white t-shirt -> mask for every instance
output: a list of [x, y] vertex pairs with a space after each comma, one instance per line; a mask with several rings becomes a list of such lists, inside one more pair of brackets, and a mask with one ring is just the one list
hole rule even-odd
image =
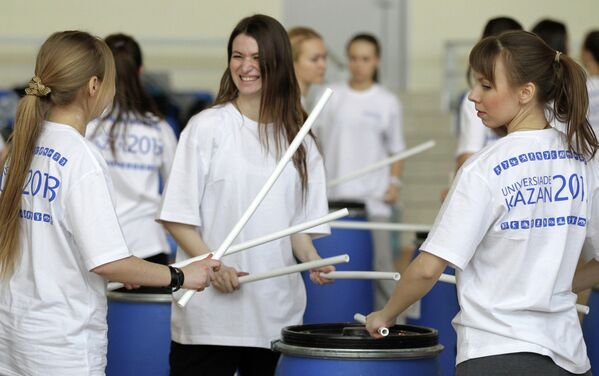
[[[355, 91], [346, 82], [330, 86], [334, 92], [318, 121], [317, 132], [323, 152], [328, 180], [339, 178], [400, 152], [405, 149], [402, 125], [402, 107], [396, 96], [377, 83], [365, 91]], [[383, 200], [390, 178], [390, 168], [386, 167], [341, 184], [329, 189], [328, 194], [331, 200], [357, 200], [365, 203], [369, 216], [391, 217], [391, 208]]]
[[458, 141], [458, 146], [456, 152], [456, 156], [467, 153], [473, 154], [479, 151], [488, 145], [498, 140], [499, 136], [489, 128], [485, 126], [477, 115], [474, 103], [467, 99], [470, 92], [468, 92], [462, 100], [459, 113], [459, 123], [460, 129]]
[[107, 308], [105, 279], [89, 271], [103, 264], [130, 256], [121, 232], [113, 205], [110, 182], [105, 162], [90, 142], [86, 140], [72, 127], [45, 121], [41, 135], [35, 147], [33, 161], [25, 181], [21, 203], [20, 255], [14, 274], [0, 286], [0, 375], [103, 375], [106, 364], [107, 334], [106, 316]]
[[143, 122], [132, 114], [126, 128], [122, 123], [116, 125], [115, 155], [113, 154], [109, 142], [110, 122], [92, 122], [88, 127], [86, 135], [100, 151], [107, 163], [116, 193], [116, 210], [128, 247], [135, 256], [145, 258], [162, 253], [170, 253], [164, 227], [155, 221], [161, 198], [159, 187], [160, 178], [166, 180], [173, 159], [177, 141], [172, 128], [164, 121], [151, 117]]
[[[232, 103], [202, 111], [192, 118], [182, 133], [164, 194], [158, 219], [198, 226], [202, 239], [215, 252], [253, 200], [273, 171], [278, 160], [274, 148], [274, 136], [270, 133], [270, 150], [267, 154], [259, 139], [257, 123], [240, 114]], [[269, 348], [271, 340], [278, 338], [282, 327], [301, 324], [306, 302], [304, 283], [299, 273], [247, 284], [233, 294], [223, 294], [212, 288], [195, 295], [184, 310], [173, 304], [171, 334], [174, 341], [184, 344], [205, 344]], [[236, 239], [235, 243], [243, 242], [325, 215], [328, 211], [323, 163], [314, 142], [309, 136], [304, 143], [307, 150], [307, 164], [309, 183], [304, 205], [299, 175], [291, 162], [286, 166], [281, 175]], [[295, 264], [289, 236], [224, 258], [223, 263], [240, 271], [258, 273]], [[330, 232], [328, 224], [305, 231], [312, 234], [326, 234]], [[177, 249], [177, 261], [189, 258], [182, 249]]]
[[599, 182], [596, 162], [586, 162], [577, 154], [567, 150], [564, 134], [550, 128], [545, 130], [515, 132], [487, 147], [468, 160], [460, 170], [422, 249], [446, 260], [457, 268], [457, 289], [461, 310], [453, 321], [458, 337], [457, 363], [473, 358], [516, 352], [532, 352], [549, 356], [559, 366], [573, 373], [585, 373], [590, 367], [575, 306], [576, 296], [571, 290], [573, 276], [585, 237], [590, 241], [595, 257], [599, 257], [599, 234], [597, 230], [599, 210]]
[[596, 134], [599, 138], [599, 76], [589, 76], [587, 82], [587, 86], [589, 101], [589, 107], [588, 120]]

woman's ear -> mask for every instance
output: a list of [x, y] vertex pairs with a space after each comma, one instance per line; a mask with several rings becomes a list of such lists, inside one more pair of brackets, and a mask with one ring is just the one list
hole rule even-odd
[[93, 76], [89, 79], [88, 84], [88, 93], [90, 97], [94, 97], [98, 94], [100, 86], [100, 82], [98, 78], [99, 77]]
[[534, 100], [535, 99], [536, 91], [536, 86], [534, 83], [530, 82], [521, 86], [518, 92], [518, 94], [519, 100], [521, 104], [527, 104]]

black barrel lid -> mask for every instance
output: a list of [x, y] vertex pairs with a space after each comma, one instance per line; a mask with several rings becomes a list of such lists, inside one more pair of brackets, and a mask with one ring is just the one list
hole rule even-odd
[[372, 338], [366, 330], [364, 325], [351, 323], [316, 324], [283, 327], [281, 333], [281, 342], [288, 345], [316, 348], [341, 349], [389, 349], [424, 348], [438, 345], [438, 331], [434, 329], [420, 326], [398, 325], [389, 328], [389, 335], [381, 339]]
[[366, 208], [364, 202], [352, 201], [341, 200], [339, 201], [328, 201], [330, 211], [334, 211], [342, 209], [347, 208], [349, 212], [349, 217], [366, 217]]

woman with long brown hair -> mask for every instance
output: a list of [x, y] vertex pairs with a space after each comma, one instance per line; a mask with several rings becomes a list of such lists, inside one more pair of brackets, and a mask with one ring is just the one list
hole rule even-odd
[[109, 112], [88, 126], [87, 136], [99, 150], [107, 162], [115, 190], [116, 198], [116, 211], [129, 249], [135, 256], [163, 264], [168, 264], [170, 251], [163, 226], [155, 221], [155, 216], [160, 204], [161, 196], [159, 190], [160, 179], [166, 180], [173, 159], [177, 141], [174, 132], [167, 122], [161, 117], [152, 99], [146, 92], [141, 81], [143, 66], [142, 52], [138, 43], [130, 36], [123, 34], [113, 34], [104, 39], [114, 55], [116, 71], [116, 93], [112, 108]]
[[[469, 59], [475, 80], [469, 97], [484, 125], [490, 128], [506, 127], [508, 134], [471, 157], [460, 169], [421, 252], [404, 273], [392, 297], [382, 310], [367, 316], [367, 328], [375, 337], [377, 328], [394, 323], [394, 317], [430, 290], [448, 264], [456, 267], [457, 289], [461, 309], [453, 321], [458, 337], [457, 375], [549, 375], [588, 374], [590, 366], [575, 305], [577, 296], [572, 292], [574, 272], [584, 241], [591, 245], [595, 258], [599, 257], [598, 213], [599, 171], [594, 157], [599, 144], [587, 119], [588, 99], [585, 74], [582, 68], [569, 57], [551, 48], [534, 34], [522, 31], [511, 31], [482, 39], [471, 51]], [[549, 122], [553, 117], [566, 125], [565, 134], [550, 126]], [[578, 275], [573, 288], [581, 289], [589, 281]]]
[[[227, 48], [228, 66], [223, 75], [215, 106], [193, 117], [181, 135], [165, 191], [159, 217], [179, 244], [178, 260], [209, 252], [220, 245], [269, 177], [284, 150], [298, 132], [304, 120], [288, 36], [282, 25], [273, 18], [262, 15], [254, 15], [240, 21], [231, 34]], [[254, 283], [240, 288], [238, 276], [241, 272], [258, 272], [296, 264], [295, 257], [303, 262], [320, 258], [312, 244], [311, 236], [329, 234], [329, 227], [325, 225], [226, 257], [208, 295], [196, 295], [184, 309], [173, 304], [172, 326], [171, 369], [172, 375], [233, 375], [238, 367], [243, 375], [266, 375], [274, 373], [277, 357], [270, 349], [270, 341], [277, 338], [282, 327], [301, 323], [306, 302], [305, 287], [299, 273]], [[237, 241], [249, 240], [327, 213], [327, 203], [323, 163], [312, 136], [308, 136], [253, 216], [238, 236]], [[315, 283], [325, 283], [316, 270], [310, 274]]]
[[42, 46], [37, 57], [35, 74], [17, 108], [14, 130], [0, 180], [0, 347], [0, 375], [103, 375], [106, 362], [106, 279], [132, 285], [184, 287], [202, 289], [208, 286], [213, 267], [218, 267], [219, 262], [210, 259], [179, 269], [151, 263], [131, 256], [124, 239], [114, 210], [106, 163], [95, 149], [83, 136], [89, 121], [97, 117], [112, 101], [115, 91], [115, 71], [113, 57], [107, 45], [100, 39], [80, 31], [67, 31], [52, 34]]

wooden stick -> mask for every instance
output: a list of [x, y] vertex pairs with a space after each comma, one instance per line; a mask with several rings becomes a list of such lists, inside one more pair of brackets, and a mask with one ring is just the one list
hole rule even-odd
[[335, 221], [330, 224], [332, 228], [348, 229], [367, 230], [381, 230], [386, 231], [409, 232], [427, 232], [432, 229], [432, 225], [412, 224], [393, 223], [377, 222], [342, 221]]
[[388, 272], [366, 271], [333, 271], [335, 272], [321, 273], [320, 274], [321, 277], [331, 279], [362, 279], [385, 280], [393, 280], [398, 281], [400, 278], [400, 273], [394, 272]]
[[[308, 221], [267, 235], [232, 246], [228, 249], [224, 256], [225, 257], [262, 244], [302, 231], [306, 230], [331, 221], [345, 216], [349, 214], [348, 210], [344, 208], [314, 220]], [[207, 257], [210, 253], [209, 253], [194, 257], [173, 264], [170, 266], [179, 267], [184, 267], [196, 261], [200, 261]]]
[[431, 148], [435, 146], [435, 142], [431, 140], [412, 148], [403, 151], [395, 155], [372, 164], [347, 175], [331, 180], [326, 187], [331, 188], [366, 174], [384, 167], [397, 161], [402, 160]]
[[276, 277], [317, 268], [342, 263], [347, 263], [350, 259], [348, 254], [344, 254], [336, 256], [309, 262], [302, 263], [265, 272], [252, 274], [245, 276], [239, 277], [239, 282], [243, 284]]
[[[333, 93], [331, 89], [327, 88], [295, 137], [281, 159], [277, 164], [274, 170], [254, 199], [214, 254], [213, 258], [218, 261], [222, 257], [246, 224], [272, 187], [305, 138], [308, 134], [314, 122], [326, 104], [328, 100]], [[185, 307], [196, 292], [193, 290], [187, 290], [177, 303], [181, 307]]]
[[[359, 323], [366, 325], [366, 317], [363, 315], [359, 313], [356, 313], [354, 316], [354, 320], [358, 322]], [[377, 330], [379, 334], [385, 337], [388, 336], [389, 332], [389, 329], [385, 327], [381, 327]]]

